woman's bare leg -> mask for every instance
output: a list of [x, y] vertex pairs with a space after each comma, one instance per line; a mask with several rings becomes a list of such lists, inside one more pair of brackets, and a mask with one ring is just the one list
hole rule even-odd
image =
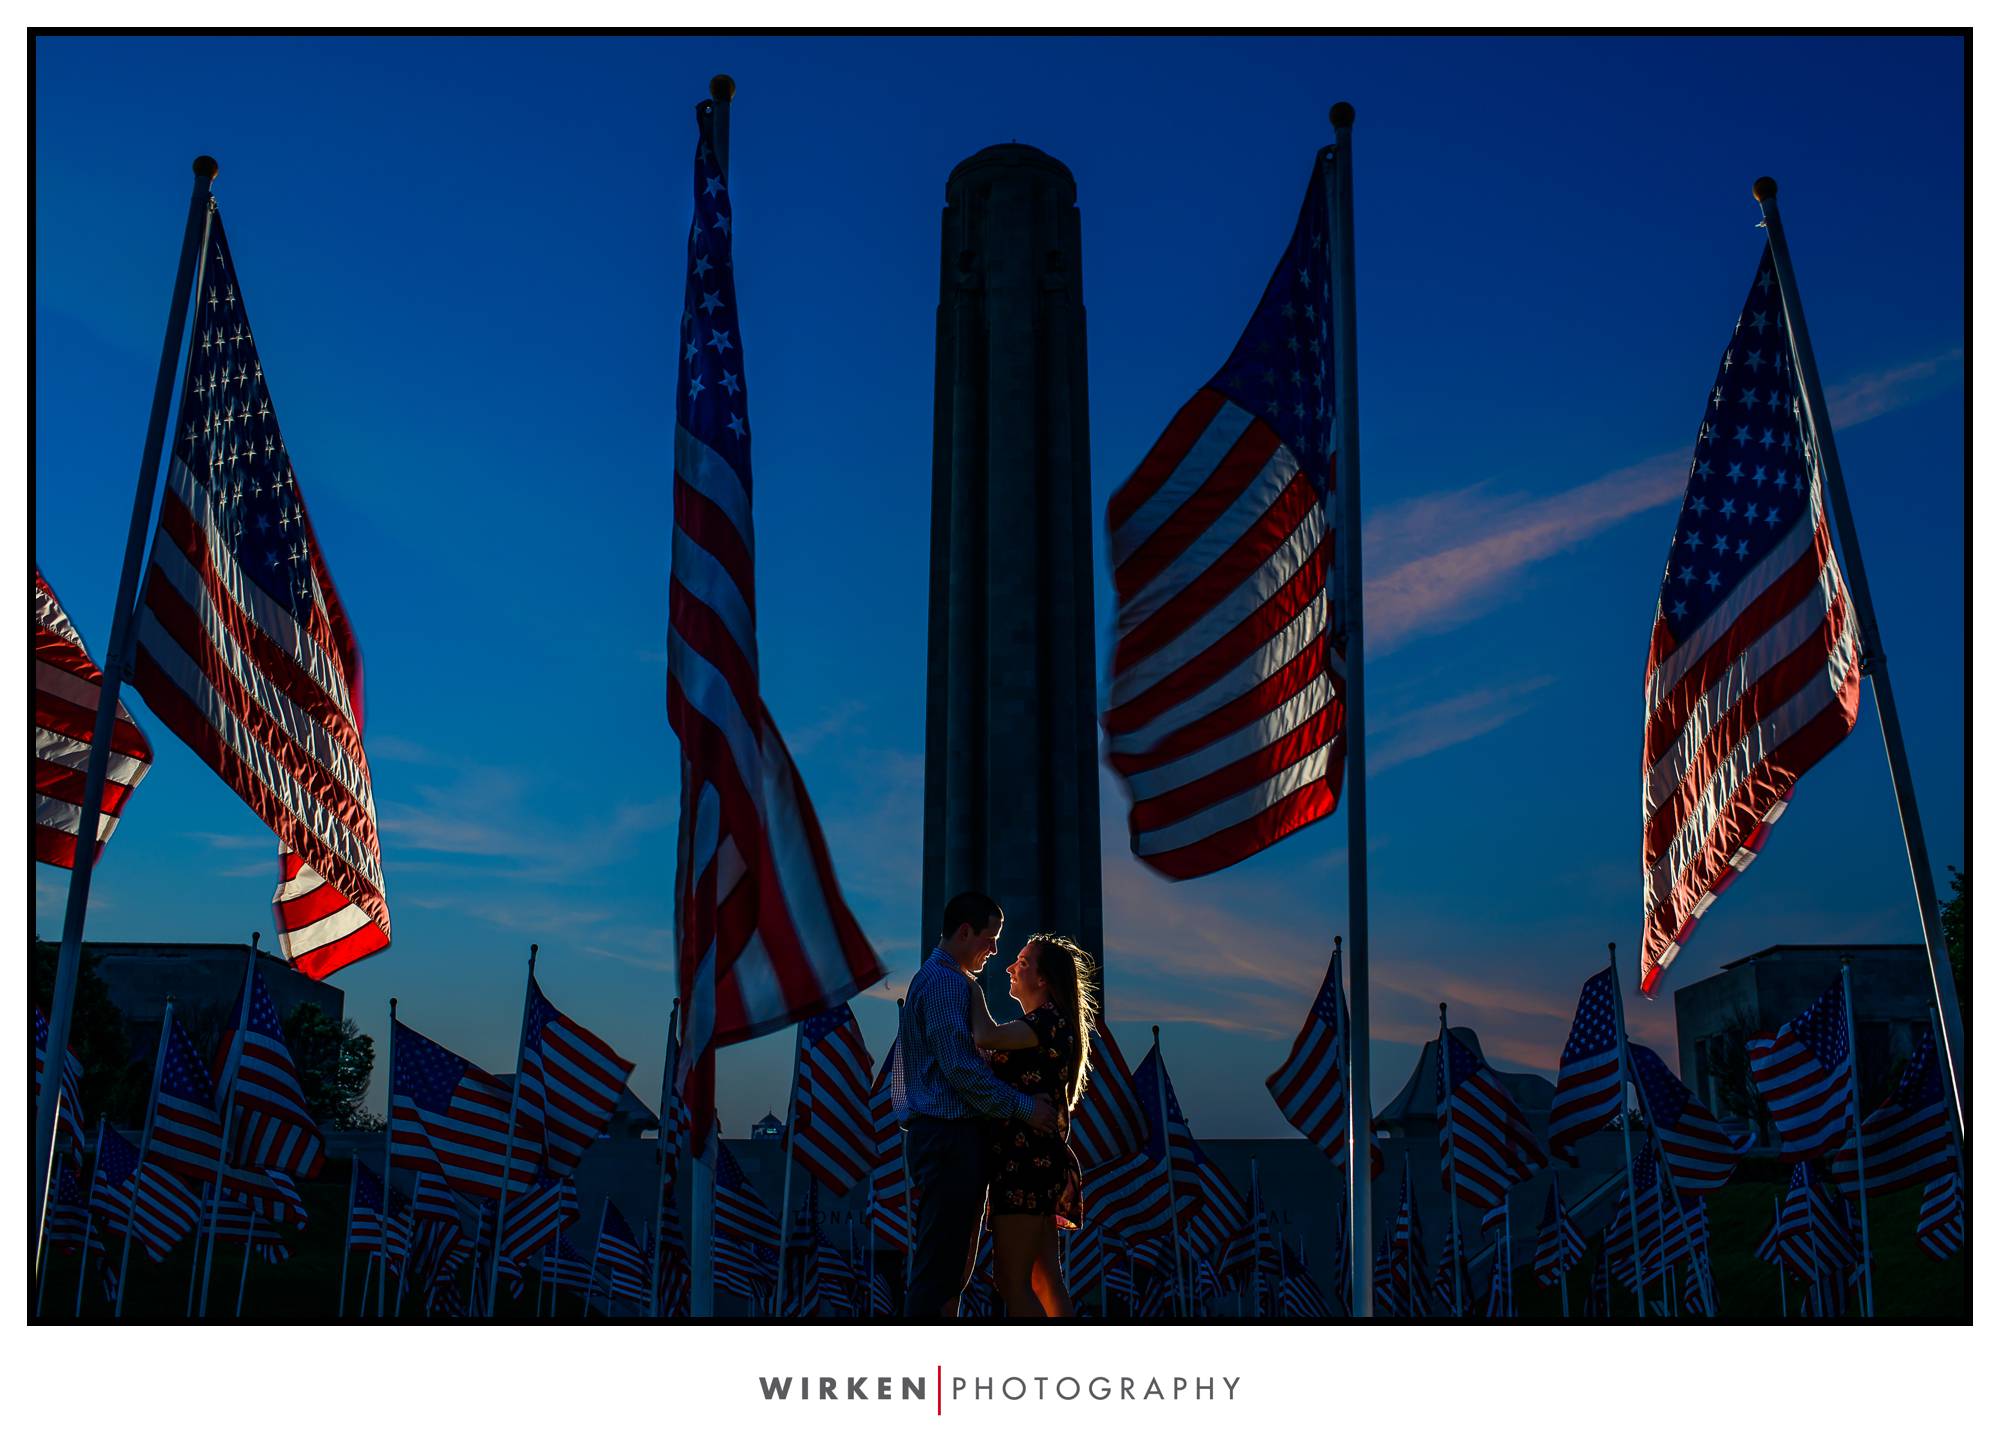
[[1045, 1313], [1030, 1280], [1036, 1264], [1039, 1235], [1046, 1219], [1034, 1216], [996, 1214], [989, 1218], [993, 1239], [993, 1267], [997, 1286], [1004, 1302], [1008, 1317], [1043, 1317]]
[[1068, 1318], [1074, 1315], [1072, 1304], [1062, 1277], [1058, 1255], [1058, 1230], [1052, 1217], [1037, 1218], [1039, 1234], [1031, 1277], [1033, 1291], [1045, 1315], [1051, 1318]]

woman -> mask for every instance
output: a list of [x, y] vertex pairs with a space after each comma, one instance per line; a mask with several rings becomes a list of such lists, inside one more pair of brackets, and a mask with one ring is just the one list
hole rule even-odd
[[1095, 961], [1067, 936], [1040, 934], [1030, 937], [1008, 970], [1011, 997], [1023, 1007], [1022, 1019], [995, 1025], [979, 994], [973, 1020], [974, 1043], [991, 1054], [992, 1069], [1001, 1080], [1030, 1095], [1047, 1094], [1058, 1104], [1059, 1123], [1055, 1132], [1039, 1132], [1022, 1122], [988, 1122], [989, 1214], [995, 1278], [1009, 1317], [1068, 1317], [1074, 1315], [1057, 1258], [1057, 1231], [1082, 1225], [1081, 1171], [1068, 1142], [1070, 1113], [1081, 1096], [1088, 1071], [1088, 1043], [1096, 1014]]

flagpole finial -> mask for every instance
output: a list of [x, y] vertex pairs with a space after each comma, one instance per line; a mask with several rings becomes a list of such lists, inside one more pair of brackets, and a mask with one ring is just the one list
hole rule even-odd
[[213, 157], [206, 155], [199, 155], [193, 160], [192, 167], [194, 174], [203, 179], [212, 182], [219, 173], [219, 162]]
[[1353, 125], [1355, 117], [1355, 108], [1350, 102], [1342, 101], [1334, 104], [1330, 109], [1329, 116], [1331, 123], [1336, 130], [1348, 129]]
[[1753, 197], [1760, 202], [1772, 200], [1776, 197], [1778, 190], [1777, 182], [1769, 176], [1764, 176], [1757, 179], [1753, 184]]
[[261, 932], [253, 931], [251, 946], [253, 953], [257, 950], [261, 937]]
[[736, 87], [735, 79], [726, 73], [713, 76], [709, 85], [710, 97], [718, 103], [726, 103], [732, 100]]

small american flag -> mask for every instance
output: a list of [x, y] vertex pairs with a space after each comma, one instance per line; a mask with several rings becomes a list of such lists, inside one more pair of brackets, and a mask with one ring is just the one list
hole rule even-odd
[[1296, 1319], [1323, 1320], [1333, 1317], [1327, 1298], [1312, 1275], [1302, 1251], [1295, 1253], [1288, 1243], [1282, 1245], [1286, 1264], [1279, 1290], [1279, 1310], [1281, 1316]]
[[579, 1218], [580, 1210], [574, 1176], [553, 1177], [545, 1171], [538, 1176], [535, 1186], [523, 1195], [510, 1196], [500, 1256], [503, 1263], [529, 1262], [551, 1244], [556, 1234]]
[[1838, 1189], [1849, 1196], [1857, 1195], [1864, 1170], [1869, 1196], [1887, 1194], [1958, 1173], [1956, 1140], [1947, 1107], [1933, 1036], [1926, 1027], [1890, 1096], [1863, 1120], [1862, 1157], [1857, 1161], [1852, 1133], [1825, 1161], [1828, 1176]]
[[1454, 1032], [1443, 1031], [1439, 1045], [1436, 1088], [1439, 1102], [1441, 1172], [1448, 1191], [1454, 1191], [1460, 1200], [1485, 1208], [1502, 1204], [1512, 1183], [1525, 1181], [1549, 1161], [1532, 1133], [1524, 1112], [1489, 1065]]
[[205, 1217], [204, 1200], [163, 1163], [148, 1159], [141, 1164], [134, 1179], [131, 1213], [131, 1234], [145, 1246], [148, 1256], [156, 1262], [164, 1260]]
[[267, 1169], [306, 1179], [318, 1177], [324, 1158], [324, 1140], [306, 1102], [274, 1003], [264, 983], [261, 969], [253, 964], [246, 974], [245, 988], [249, 991], [246, 1029], [239, 1033], [236, 1024], [245, 1018], [241, 991], [217, 1055], [225, 1062], [219, 1076], [225, 1097], [233, 1085], [232, 1158], [237, 1166]]
[[90, 1222], [86, 1193], [78, 1168], [68, 1157], [58, 1159], [55, 1191], [50, 1200], [45, 1228], [45, 1241], [71, 1255], [84, 1243]]
[[[59, 1103], [60, 1121], [73, 1131], [81, 1133], [82, 1128], [81, 1087], [82, 1065], [73, 1050], [66, 1047]], [[33, 1064], [34, 1068], [31, 1102], [39, 1100], [46, 1060], [49, 1023], [40, 1006], [35, 1006], [32, 1011]]]
[[1537, 1279], [1545, 1285], [1554, 1285], [1581, 1262], [1584, 1252], [1584, 1242], [1569, 1217], [1562, 1201], [1559, 1182], [1552, 1177], [1549, 1195], [1538, 1233], [1534, 1266]]
[[1587, 980], [1580, 995], [1573, 1023], [1561, 1056], [1555, 1094], [1551, 1104], [1548, 1126], [1550, 1152], [1567, 1158], [1573, 1157], [1573, 1144], [1615, 1119], [1623, 1105], [1624, 1090], [1620, 1077], [1615, 995], [1618, 985], [1615, 968], [1606, 968]]
[[1596, 1264], [1586, 1291], [1584, 1316], [1610, 1318], [1612, 1304], [1609, 1253], [1600, 1241]]
[[1916, 1234], [1919, 1244], [1926, 1253], [1938, 1261], [1946, 1260], [1962, 1248], [1964, 1236], [1963, 1200], [1958, 1172], [1953, 1172], [1950, 1176], [1937, 1178], [1926, 1185], [1921, 1202]]
[[660, 1317], [685, 1319], [691, 1316], [691, 1268], [686, 1237], [680, 1218], [678, 1204], [670, 1198], [664, 1203], [663, 1214], [664, 1229], [659, 1247], [659, 1267]]
[[[1178, 1219], [1182, 1224], [1198, 1209], [1200, 1195], [1194, 1185], [1199, 1154], [1192, 1134], [1180, 1109], [1170, 1081], [1165, 1082], [1166, 1122], [1160, 1121], [1159, 1094], [1164, 1072], [1157, 1044], [1131, 1079], [1147, 1125], [1141, 1149], [1088, 1174], [1085, 1193], [1106, 1229], [1132, 1240], [1168, 1234]], [[1170, 1183], [1167, 1162], [1171, 1153], [1173, 1179]]]
[[130, 1212], [133, 1176], [139, 1165], [138, 1151], [120, 1132], [104, 1123], [100, 1128], [90, 1188], [90, 1208], [99, 1225], [100, 1234], [108, 1239], [125, 1231]]
[[170, 1022], [163, 1045], [165, 1055], [158, 1072], [158, 1087], [152, 1103], [152, 1131], [148, 1156], [191, 1182], [215, 1182], [222, 1159], [222, 1127], [210, 1074], [178, 1018]]
[[1130, 1070], [1106, 1022], [1100, 1019], [1092, 1033], [1089, 1080], [1072, 1117], [1072, 1144], [1084, 1169], [1103, 1166], [1140, 1150], [1148, 1135], [1149, 1105], [1141, 1101]]
[[1671, 1173], [1674, 1190], [1694, 1198], [1710, 1193], [1726, 1183], [1749, 1148], [1749, 1138], [1733, 1135], [1687, 1089], [1652, 1050], [1636, 1043], [1628, 1043], [1628, 1053], [1640, 1101]]
[[750, 409], [733, 262], [733, 202], [714, 144], [714, 106], [697, 106], [698, 128], [677, 383], [667, 686], [667, 715], [681, 746], [683, 783], [675, 894], [680, 999], [687, 1003], [680, 1068], [696, 1128], [692, 1151], [704, 1152], [713, 1114], [713, 1050], [810, 1018], [881, 980], [885, 969], [841, 896], [823, 835], [802, 781], [760, 694], [754, 570]]
[[1224, 869], [1334, 811], [1345, 755], [1342, 657], [1327, 628], [1329, 559], [1333, 551], [1327, 514], [1333, 483], [1332, 293], [1323, 174], [1316, 165], [1289, 242], [1229, 360], [1181, 410], [1108, 504], [1107, 517], [1116, 598], [1110, 703], [1103, 718], [1109, 761], [1131, 790], [1130, 833], [1133, 853], [1169, 878], [1188, 878]]
[[591, 1291], [590, 1265], [574, 1247], [566, 1233], [559, 1237], [553, 1249], [546, 1254], [542, 1266], [543, 1274], [557, 1289], [566, 1288], [582, 1293]]
[[1251, 1221], [1248, 1206], [1235, 1187], [1195, 1143], [1196, 1166], [1189, 1189], [1196, 1198], [1196, 1205], [1185, 1226], [1185, 1236], [1189, 1247], [1205, 1261], [1235, 1256], [1250, 1237]]
[[532, 1143], [540, 1140], [547, 1170], [558, 1178], [572, 1174], [582, 1156], [609, 1124], [633, 1067], [597, 1036], [554, 1008], [531, 975], [528, 983], [514, 1128], [516, 1165], [525, 1153], [533, 1169]]
[[715, 1232], [718, 1239], [729, 1236], [747, 1244], [776, 1247], [779, 1238], [776, 1217], [758, 1194], [726, 1146], [718, 1143], [714, 1215]]
[[895, 1317], [895, 1312], [893, 1298], [888, 1280], [880, 1270], [875, 1270], [870, 1275], [869, 1313], [871, 1317]]
[[645, 1303], [651, 1298], [652, 1266], [649, 1255], [642, 1246], [619, 1209], [607, 1198], [604, 1203], [595, 1252], [600, 1285], [607, 1298], [622, 1298]]
[[[1344, 1076], [1348, 1059], [1347, 1012], [1341, 979], [1340, 954], [1337, 946], [1319, 991], [1287, 1059], [1265, 1084], [1284, 1117], [1327, 1156], [1337, 1170], [1345, 1170], [1348, 1147], [1347, 1103]], [[1371, 1177], [1380, 1175], [1384, 1165], [1380, 1150], [1371, 1140]]]
[[1642, 769], [1644, 909], [1641, 990], [1650, 995], [1705, 911], [1760, 851], [1800, 777], [1848, 734], [1856, 717], [1861, 669], [1856, 621], [1840, 571], [1822, 500], [1819, 441], [1813, 437], [1793, 361], [1793, 344], [1767, 250], [1708, 396], [1657, 606], [1645, 676], [1646, 717]]
[[893, 1106], [893, 1085], [896, 1048], [893, 1042], [872, 1087], [869, 1100], [874, 1157], [871, 1173], [868, 1218], [872, 1230], [906, 1251], [913, 1249], [914, 1194], [904, 1164], [903, 1135]]
[[252, 333], [219, 211], [211, 204], [209, 243], [162, 506], [137, 614], [133, 683], [148, 704], [276, 833], [280, 848], [280, 881], [275, 907], [284, 950], [298, 969], [318, 979], [389, 945], [390, 932], [370, 771], [364, 748], [361, 653], [312, 527]]
[[1837, 1281], [1860, 1260], [1859, 1245], [1842, 1205], [1823, 1188], [1810, 1160], [1796, 1162], [1784, 1204], [1779, 1242], [1781, 1256], [1796, 1275], [1814, 1282], [1829, 1278]]
[[1389, 1316], [1424, 1317], [1429, 1315], [1429, 1273], [1419, 1213], [1412, 1191], [1408, 1164], [1406, 1160], [1399, 1207], [1390, 1232], [1388, 1265]]
[[[391, 1167], [436, 1174], [455, 1191], [471, 1197], [498, 1197], [506, 1155], [511, 1091], [494, 1076], [398, 1021], [392, 1026]], [[518, 1153], [507, 1168], [509, 1191], [533, 1186], [534, 1164]]]
[[357, 1157], [352, 1163], [353, 1178], [351, 1203], [347, 1229], [346, 1244], [349, 1249], [366, 1253], [379, 1252], [383, 1242], [384, 1193], [380, 1177]]
[[[35, 573], [34, 671], [35, 679], [34, 776], [35, 858], [66, 869], [73, 866], [81, 821], [87, 761], [103, 677], [75, 626], [37, 567]], [[115, 717], [97, 831], [100, 848], [114, 831], [127, 799], [146, 773], [154, 756], [149, 742], [120, 701]]]
[[844, 1195], [867, 1177], [878, 1162], [879, 1140], [871, 1098], [872, 1062], [851, 1009], [843, 1003], [804, 1022], [800, 1028], [797, 1096], [794, 1108], [793, 1148], [801, 1165], [831, 1194]]
[[1852, 1096], [1848, 1063], [1849, 1048], [1842, 982], [1837, 978], [1810, 1007], [1771, 1035], [1751, 1037], [1747, 1043], [1752, 1080], [1769, 1113], [1785, 1162], [1814, 1158], [1836, 1146], [1851, 1127]]

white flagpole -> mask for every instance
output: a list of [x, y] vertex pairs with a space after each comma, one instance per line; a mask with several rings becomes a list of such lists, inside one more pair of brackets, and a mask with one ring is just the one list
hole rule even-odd
[[799, 1108], [799, 1079], [803, 1048], [803, 1025], [796, 1028], [794, 1065], [784, 1129], [781, 1206], [774, 1316], [785, 1317], [785, 1271], [792, 1226], [790, 1211], [792, 1175], [792, 1152], [796, 1120]]
[[[336, 1317], [344, 1319], [344, 1306], [347, 1292], [353, 1216], [358, 1181], [359, 1161], [358, 1156], [350, 1162], [350, 1187], [341, 1261], [338, 1301]], [[384, 1210], [378, 1216], [378, 1230], [384, 1234], [384, 1250], [386, 1250], [386, 1210], [387, 1204], [385, 1191]], [[363, 1300], [365, 1301], [366, 1273], [364, 1269]]]
[[[388, 1088], [385, 1115], [382, 1176], [383, 1208], [382, 1270], [377, 1277], [377, 1319], [387, 1318], [387, 1268], [389, 1244], [388, 1234], [393, 1202], [391, 1174], [395, 1104], [394, 1052], [397, 1000], [392, 997], [389, 1003], [390, 1026], [385, 1057], [385, 1078]], [[398, 1283], [398, 1307], [400, 1311], [403, 1278], [408, 1276], [410, 1242], [406, 1240], [403, 1264]], [[413, 1218], [409, 1235], [414, 1238], [415, 1224]]]
[[[665, 1247], [666, 1196], [668, 1175], [667, 1134], [675, 1099], [674, 1086], [678, 1063], [679, 1002], [677, 998], [671, 1009], [662, 1079], [659, 1118], [658, 1174], [656, 1181], [654, 1232], [655, 1250], [653, 1262], [652, 1308], [655, 1318], [665, 1315], [662, 1300]], [[681, 1147], [677, 1142], [673, 1148], [677, 1154]]]
[[1616, 972], [1615, 941], [1607, 946], [1614, 979], [1613, 998], [1618, 1038], [1619, 1090], [1618, 1095], [1621, 1133], [1630, 1217], [1635, 1282], [1638, 1287], [1638, 1315], [1642, 1318], [1646, 1315], [1640, 1239], [1638, 1207], [1630, 1140], [1630, 1107], [1627, 1088], [1631, 1078], [1621, 982]]
[[[219, 1232], [219, 1221], [229, 1163], [236, 1080], [241, 1057], [243, 1036], [247, 1028], [252, 975], [256, 968], [256, 955], [261, 932], [253, 932], [246, 962], [237, 1024], [223, 1070], [224, 1081], [215, 1083], [223, 1088], [224, 1098], [216, 1168], [216, 1189], [213, 1195], [208, 1223], [208, 1250], [201, 1277], [199, 1316], [206, 1319], [210, 1283]], [[246, 1215], [254, 1219], [254, 1212], [246, 1194]]]
[[1875, 1305], [1870, 1247], [1870, 1224], [1865, 1164], [1864, 1122], [1861, 1100], [1861, 1082], [1858, 1069], [1860, 1042], [1855, 1030], [1851, 990], [1851, 958], [1843, 954], [1841, 976], [1848, 1048], [1850, 1107], [1854, 1136], [1862, 1253], [1862, 1300], [1866, 1317], [1875, 1317]]
[[149, 1151], [162, 1072], [173, 1016], [174, 1004], [172, 996], [167, 996], [156, 1054], [155, 1072], [137, 1161], [130, 1179], [131, 1187], [114, 1304], [114, 1319], [122, 1318], [130, 1256], [130, 1251], [144, 1169]]
[[84, 1282], [87, 1277], [94, 1224], [94, 1207], [97, 1179], [101, 1162], [103, 1133], [106, 1125], [105, 1116], [101, 1113], [93, 1146], [90, 1183], [86, 1193], [85, 1214], [86, 1229], [81, 1250], [80, 1265], [73, 1316], [80, 1319]]
[[[1332, 338], [1336, 391], [1336, 483], [1326, 519], [1338, 548], [1339, 567], [1328, 574], [1344, 652], [1346, 757], [1345, 804], [1348, 826], [1349, 1032], [1347, 1068], [1349, 1157], [1366, 1162], [1373, 1131], [1370, 1106], [1366, 787], [1363, 687], [1364, 670], [1355, 253], [1352, 167], [1354, 107], [1343, 100], [1329, 111], [1337, 144], [1322, 155], [1322, 175], [1326, 184], [1330, 256], [1336, 318]], [[1372, 1182], [1365, 1166], [1349, 1173], [1351, 1257], [1355, 1316], [1372, 1316]]]
[[1823, 471], [1827, 502], [1832, 511], [1861, 638], [1862, 668], [1873, 689], [1930, 966], [1936, 1006], [1946, 1029], [1938, 1041], [1952, 1093], [1955, 1117], [1963, 1134], [1970, 1069], [1956, 993], [1945, 947], [1942, 920], [1888, 666], [1849, 503], [1830, 414], [1822, 388], [1777, 203], [1777, 183], [1768, 176], [1757, 179], [1752, 191], [1762, 211], [1778, 287], [1789, 325], [1795, 361]]
[[212, 157], [200, 156], [192, 163], [195, 177], [172, 294], [112, 620], [87, 758], [76, 849], [71, 871], [49, 1014], [44, 1080], [37, 1105], [30, 1211], [27, 1222], [32, 1259], [40, 1239], [47, 1199], [46, 1181], [54, 1149], [57, 1104], [73, 1018], [84, 926], [96, 855], [103, 796], [119, 694], [129, 649], [138, 580], [153, 506], [190, 296], [205, 260], [212, 202], [209, 188], [220, 167]]
[[510, 1095], [505, 1150], [493, 1234], [493, 1250], [489, 1265], [488, 1288], [484, 1315], [491, 1320], [495, 1310], [499, 1256], [512, 1171], [518, 1110], [528, 1037], [529, 993], [535, 989], [535, 968], [538, 945], [531, 942], [528, 964], [527, 982], [524, 988], [521, 1027], [517, 1047], [516, 1069]]
[[1174, 1249], [1174, 1277], [1176, 1293], [1183, 1317], [1190, 1316], [1188, 1295], [1185, 1284], [1182, 1245], [1172, 1153], [1172, 1139], [1168, 1114], [1166, 1090], [1166, 1071], [1158, 1026], [1152, 1028], [1155, 1056], [1158, 1066], [1156, 1092], [1168, 1189], [1170, 1216], [1169, 1222]]
[[1462, 1239], [1460, 1235], [1455, 1163], [1456, 1144], [1452, 1137], [1452, 1095], [1454, 1088], [1451, 1069], [1447, 1005], [1440, 1002], [1440, 1033], [1438, 1044], [1443, 1092], [1441, 1102], [1445, 1122], [1441, 1145], [1449, 1141], [1444, 1151], [1450, 1214], [1453, 1315], [1460, 1318], [1464, 1316], [1462, 1286], [1464, 1271]]
[[358, 1316], [365, 1316], [365, 1306], [368, 1295], [368, 1287], [371, 1275], [375, 1268], [377, 1258], [365, 1257], [363, 1280], [359, 1287], [357, 1296], [358, 1308]]

